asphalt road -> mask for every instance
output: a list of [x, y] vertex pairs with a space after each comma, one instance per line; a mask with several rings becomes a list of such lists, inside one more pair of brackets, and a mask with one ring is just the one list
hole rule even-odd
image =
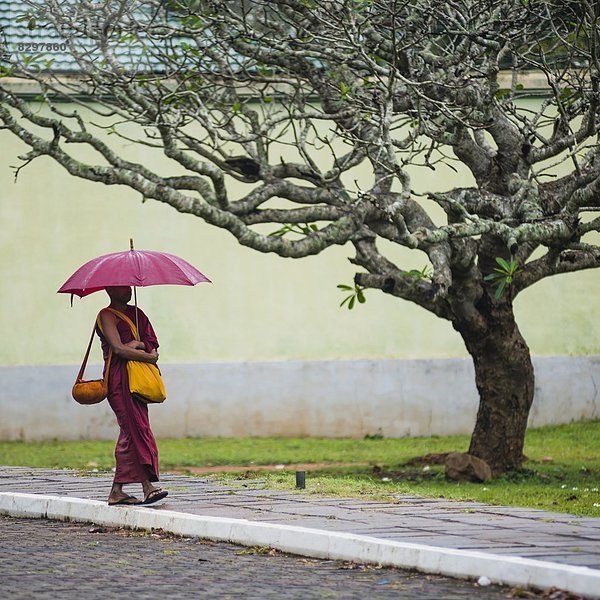
[[[482, 599], [491, 600], [514, 597], [514, 591], [494, 586], [480, 587], [474, 583], [437, 576], [430, 576], [408, 571], [297, 557], [262, 548], [250, 548], [189, 538], [181, 538], [162, 533], [138, 532], [73, 523], [0, 517], [0, 591], [3, 597], [17, 599], [62, 599], [159, 598], [342, 598], [346, 599], [411, 598], [422, 600]], [[527, 597], [537, 597], [527, 591]]]

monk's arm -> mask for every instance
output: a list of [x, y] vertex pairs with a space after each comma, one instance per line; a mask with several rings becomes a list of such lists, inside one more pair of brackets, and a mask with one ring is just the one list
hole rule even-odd
[[126, 360], [131, 360], [155, 364], [159, 358], [157, 352], [152, 353], [148, 353], [142, 350], [136, 349], [126, 344], [123, 344], [117, 329], [117, 318], [111, 313], [107, 311], [100, 312], [100, 320], [103, 332], [106, 339], [112, 350], [115, 355]]

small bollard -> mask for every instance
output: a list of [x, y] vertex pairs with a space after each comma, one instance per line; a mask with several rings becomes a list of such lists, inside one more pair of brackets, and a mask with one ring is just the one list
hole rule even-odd
[[306, 485], [305, 484], [305, 472], [303, 471], [296, 471], [296, 489], [305, 489]]

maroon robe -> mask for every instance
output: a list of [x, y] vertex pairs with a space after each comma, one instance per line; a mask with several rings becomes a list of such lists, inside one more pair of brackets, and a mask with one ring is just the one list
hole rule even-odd
[[[116, 356], [113, 352], [110, 366], [108, 388], [108, 401], [116, 416], [120, 431], [115, 450], [116, 466], [114, 482], [123, 484], [130, 483], [138, 483], [148, 480], [152, 482], [158, 481], [159, 476], [157, 444], [150, 427], [147, 405], [133, 397], [130, 392], [126, 365], [127, 360]], [[146, 315], [138, 307], [139, 336], [146, 347], [147, 352], [159, 347], [155, 333]], [[124, 321], [118, 318], [117, 327], [122, 343], [126, 344], [134, 339], [130, 326]], [[97, 326], [96, 330], [101, 340], [105, 363], [108, 357], [109, 345]], [[135, 323], [135, 307], [128, 305], [124, 313]]]

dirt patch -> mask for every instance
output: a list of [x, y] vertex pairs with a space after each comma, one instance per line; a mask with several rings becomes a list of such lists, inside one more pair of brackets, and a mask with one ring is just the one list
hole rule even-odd
[[[168, 469], [167, 472], [179, 474], [189, 474], [200, 475], [222, 473], [249, 473], [265, 471], [270, 472], [276, 472], [315, 471], [329, 469], [351, 467], [370, 467], [369, 473], [380, 478], [387, 477], [397, 480], [406, 480], [413, 481], [437, 477], [436, 473], [427, 473], [427, 468], [424, 472], [421, 468], [431, 465], [443, 465], [448, 453], [430, 454], [413, 458], [397, 466], [397, 468], [385, 467], [366, 462], [329, 462], [282, 464], [256, 465], [252, 464], [240, 465], [194, 466], [178, 466]], [[413, 469], [406, 469], [402, 467], [413, 467]]]
[[435, 464], [439, 465], [443, 465], [449, 453], [430, 453], [425, 455], [413, 458], [407, 461], [399, 466], [411, 466], [430, 465]]
[[389, 468], [387, 469], [376, 466], [372, 468], [371, 475], [383, 481], [408, 482], [415, 483], [436, 479], [438, 479], [440, 475], [439, 470], [430, 470], [428, 465], [423, 468], [409, 468], [395, 469]]
[[430, 480], [438, 479], [440, 475], [439, 469], [431, 469], [431, 466], [444, 465], [448, 453], [431, 453], [421, 456], [415, 457], [403, 463], [399, 464], [394, 468], [390, 467], [383, 467], [376, 465], [372, 469], [372, 475], [383, 480], [387, 480], [409, 482], [417, 483]]

